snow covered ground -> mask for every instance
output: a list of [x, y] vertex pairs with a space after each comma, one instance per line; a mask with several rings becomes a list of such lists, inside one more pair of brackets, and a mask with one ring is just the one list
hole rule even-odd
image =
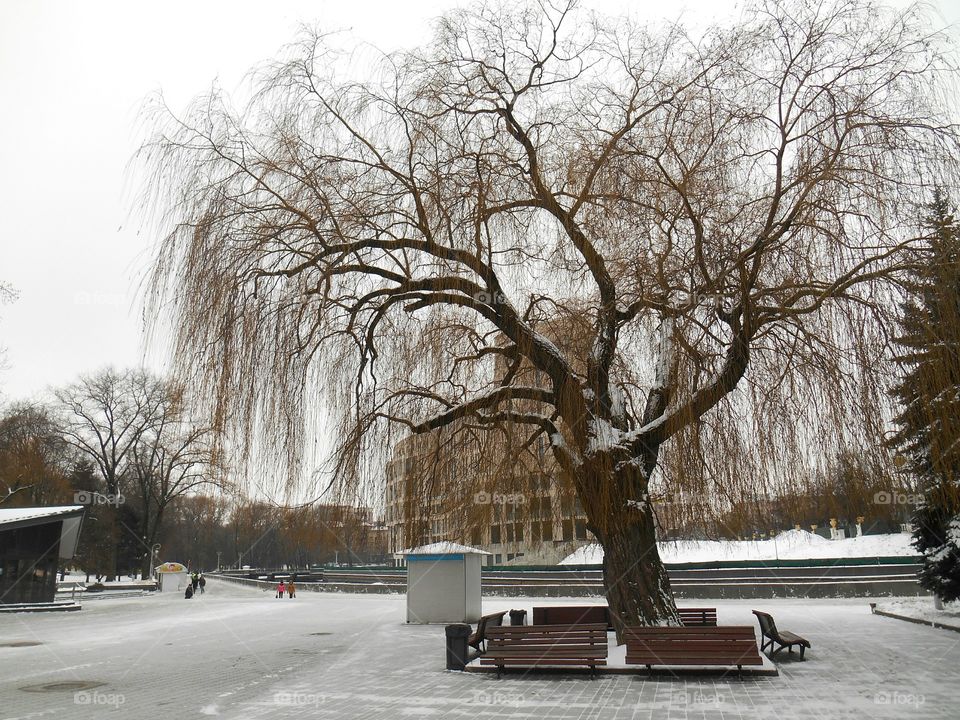
[[[404, 625], [404, 596], [305, 593], [293, 600], [211, 579], [206, 594], [187, 602], [178, 594], [153, 594], [142, 598], [108, 599], [86, 605], [80, 613], [0, 615], [0, 719], [170, 718], [219, 717], [240, 720], [296, 718], [556, 718], [561, 719], [800, 718], [956, 718], [960, 695], [955, 662], [958, 638], [956, 633], [872, 615], [865, 600], [716, 601], [721, 624], [756, 624], [750, 610], [758, 606], [773, 613], [781, 629], [797, 632], [813, 642], [807, 662], [779, 658], [780, 677], [737, 679], [707, 675], [694, 677], [607, 676], [594, 680], [578, 675], [511, 674], [498, 681], [495, 676], [444, 672], [444, 628]], [[485, 598], [484, 612], [552, 603], [584, 605], [584, 599]], [[56, 683], [90, 682], [84, 691]]]
[[916, 619], [940, 623], [954, 627], [960, 628], [960, 601], [945, 604], [943, 609], [936, 609], [933, 598], [907, 598], [877, 602], [877, 610]]
[[[918, 551], [910, 545], [911, 536], [907, 533], [868, 535], [840, 540], [829, 540], [815, 534], [801, 530], [789, 530], [771, 539], [755, 541], [697, 541], [687, 540], [658, 542], [658, 548], [665, 563], [681, 563], [723, 561], [794, 559], [819, 559], [916, 556]], [[603, 551], [599, 545], [588, 545], [580, 548], [562, 560], [560, 565], [601, 564], [603, 559]]]

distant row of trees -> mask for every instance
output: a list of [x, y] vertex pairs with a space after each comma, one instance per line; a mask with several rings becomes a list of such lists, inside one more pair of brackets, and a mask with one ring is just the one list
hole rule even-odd
[[307, 565], [335, 561], [358, 562], [381, 558], [384, 549], [370, 544], [370, 517], [349, 507], [320, 505], [289, 509], [244, 498], [231, 481], [212, 428], [191, 416], [184, 387], [139, 370], [116, 370], [107, 368], [54, 391], [48, 402], [14, 403], [0, 412], [0, 507], [45, 506], [80, 503], [88, 506], [74, 565], [94, 576], [110, 578], [134, 573], [149, 574], [151, 560], [178, 560], [200, 569], [249, 564], [254, 566]]
[[57, 390], [48, 403], [23, 403], [11, 405], [0, 418], [0, 506], [51, 505], [79, 502], [89, 505], [78, 560], [86, 570], [109, 578], [132, 571], [149, 572], [152, 547], [159, 542], [166, 515], [175, 501], [202, 489], [227, 489], [226, 470], [218, 455], [216, 439], [210, 426], [191, 417], [183, 387], [140, 370], [106, 369]]
[[207, 570], [218, 567], [237, 568], [248, 565], [253, 568], [306, 567], [337, 562], [344, 564], [380, 563], [386, 560], [385, 536], [376, 530], [367, 513], [348, 506], [318, 504], [302, 507], [282, 507], [265, 501], [244, 499], [230, 502], [222, 498], [203, 495], [186, 497], [177, 502], [171, 515], [162, 555], [166, 558], [186, 563], [191, 567]]
[[891, 468], [879, 467], [875, 459], [846, 451], [832, 458], [823, 469], [798, 480], [775, 494], [769, 493], [758, 494], [750, 501], [737, 503], [719, 513], [705, 524], [709, 534], [724, 538], [749, 538], [756, 534], [775, 532], [798, 525], [806, 531], [813, 526], [827, 528], [832, 518], [850, 534], [861, 517], [863, 532], [898, 532], [902, 524], [909, 522], [918, 493], [912, 477], [891, 472]]

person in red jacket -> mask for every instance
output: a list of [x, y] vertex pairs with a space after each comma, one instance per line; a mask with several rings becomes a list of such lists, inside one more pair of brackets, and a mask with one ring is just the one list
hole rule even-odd
[[277, 593], [276, 598], [283, 598], [286, 588], [285, 584], [282, 579], [277, 586]]

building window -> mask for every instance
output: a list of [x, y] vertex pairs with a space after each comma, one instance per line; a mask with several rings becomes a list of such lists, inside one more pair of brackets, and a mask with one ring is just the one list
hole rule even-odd
[[573, 540], [574, 532], [573, 525], [573, 521], [569, 519], [564, 519], [561, 524], [562, 530], [562, 541], [569, 541]]
[[515, 538], [517, 542], [523, 542], [524, 538], [523, 525], [522, 523], [515, 523], [514, 527], [515, 529]]
[[508, 553], [507, 556], [507, 560], [508, 562], [514, 559], [515, 556], [514, 553]]
[[543, 521], [541, 524], [541, 535], [543, 541], [553, 541], [553, 526], [552, 521]]
[[500, 531], [500, 525], [493, 525], [490, 530], [491, 544], [500, 544], [501, 540]]
[[482, 530], [479, 528], [473, 528], [471, 536], [471, 541], [474, 546], [482, 544]]
[[494, 557], [494, 564], [498, 565], [501, 564], [502, 560], [502, 555], [497, 553]]
[[581, 520], [575, 520], [575, 534], [577, 540], [587, 540], [587, 535], [585, 521]]
[[[514, 542], [514, 524], [508, 524], [505, 526], [506, 530], [506, 538], [507, 542]], [[510, 559], [512, 558], [507, 558]]]

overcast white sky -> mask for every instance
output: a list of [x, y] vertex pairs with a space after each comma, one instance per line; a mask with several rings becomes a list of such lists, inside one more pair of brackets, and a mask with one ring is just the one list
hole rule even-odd
[[[138, 145], [137, 113], [145, 96], [161, 89], [171, 107], [179, 109], [216, 79], [226, 89], [236, 89], [246, 71], [293, 39], [301, 22], [327, 29], [351, 29], [354, 35], [383, 49], [419, 44], [429, 36], [429, 20], [459, 3], [448, 0], [369, 1], [286, 0], [270, 3], [241, 1], [140, 3], [134, 2], [3, 0], [0, 10], [0, 281], [11, 282], [21, 295], [13, 305], [0, 308], [0, 345], [8, 346], [8, 368], [0, 373], [0, 400], [38, 398], [47, 387], [61, 385], [109, 363], [124, 368], [144, 360], [138, 284], [150, 260], [153, 237], [141, 230], [141, 219], [131, 214], [133, 192], [124, 169]], [[585, 5], [607, 12], [679, 17], [698, 22], [736, 12], [741, 5], [731, 0], [691, 0], [677, 4], [610, 0], [586, 0]], [[960, 22], [960, 0], [938, 0], [939, 14], [948, 22]]]

